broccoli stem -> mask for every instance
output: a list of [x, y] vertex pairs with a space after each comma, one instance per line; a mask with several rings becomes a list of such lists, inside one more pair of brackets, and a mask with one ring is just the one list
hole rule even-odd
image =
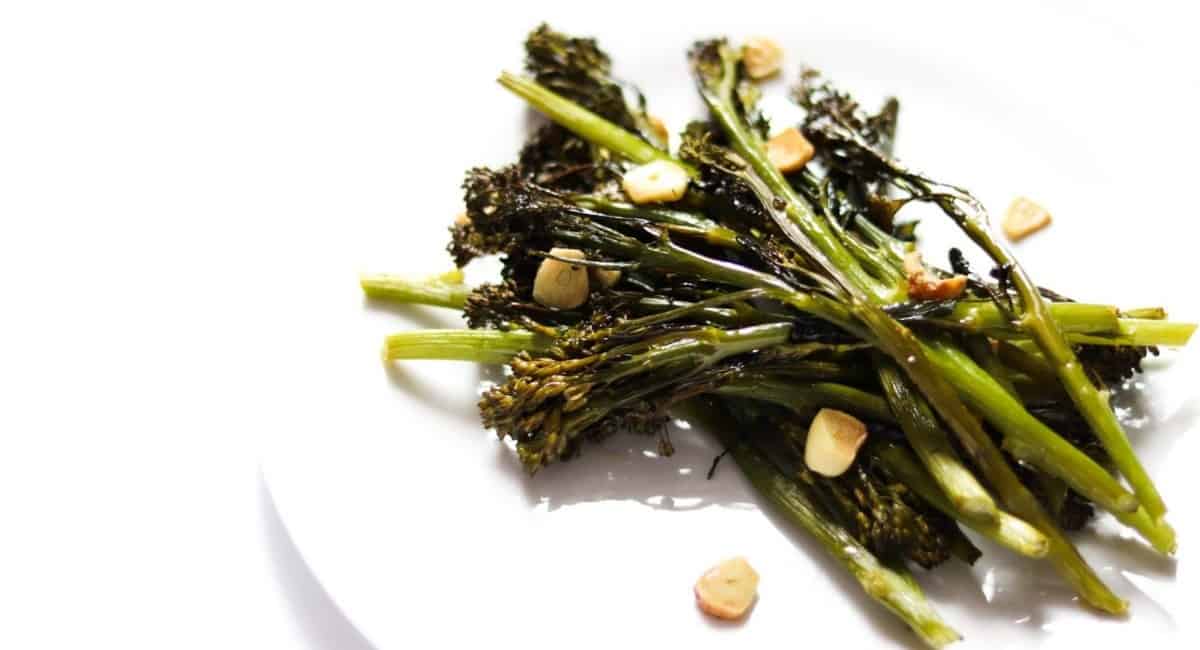
[[503, 71], [497, 80], [501, 85], [523, 99], [550, 119], [587, 140], [621, 155], [636, 163], [642, 164], [657, 160], [670, 162], [684, 168], [693, 178], [699, 175], [694, 168], [681, 162], [637, 136], [537, 83], [533, 80]]
[[716, 388], [715, 392], [720, 395], [740, 397], [774, 403], [802, 414], [811, 415], [821, 408], [826, 407], [851, 412], [866, 418], [887, 422], [893, 421], [893, 416], [886, 401], [876, 395], [846, 385], [828, 382], [798, 383], [754, 375], [738, 378]]
[[[737, 308], [709, 307], [698, 307], [693, 313], [697, 320], [725, 327], [737, 327], [746, 325], [783, 320], [769, 318], [756, 310], [748, 309], [742, 310]], [[632, 305], [635, 312], [644, 315], [654, 315], [667, 313], [677, 309], [696, 306], [696, 303], [659, 297], [643, 297]]]
[[1049, 515], [1057, 521], [1061, 521], [1063, 512], [1070, 490], [1064, 481], [1058, 478], [1038, 471], [1032, 479], [1037, 483], [1039, 491]]
[[1197, 328], [1197, 324], [1148, 319], [1123, 318], [1119, 320], [1119, 333], [1113, 337], [1091, 336], [1086, 333], [1068, 333], [1067, 338], [1069, 343], [1076, 344], [1126, 345], [1135, 346], [1156, 346], [1181, 347], [1186, 345]]
[[1013, 381], [1014, 374], [1012, 370], [1000, 361], [999, 356], [993, 348], [989, 338], [981, 336], [964, 337], [961, 342], [965, 350], [978, 366], [991, 376], [1006, 392], [1019, 399], [1019, 393]]
[[816, 505], [802, 487], [779, 472], [751, 448], [730, 435], [733, 428], [723, 426], [714, 428], [749, 482], [764, 497], [790, 522], [806, 531], [857, 580], [867, 594], [902, 619], [929, 647], [940, 648], [961, 638], [959, 634], [943, 622], [914, 581], [910, 580], [886, 567], [847, 531], [822, 515]]
[[872, 276], [881, 280], [885, 286], [902, 286], [907, 283], [905, 277], [893, 263], [886, 250], [879, 249], [868, 245], [857, 237], [853, 236], [839, 223], [835, 220], [830, 220], [829, 225], [838, 238], [839, 242], [845, 247]]
[[1166, 309], [1162, 307], [1148, 307], [1146, 308], [1136, 308], [1125, 310], [1120, 310], [1120, 315], [1125, 318], [1157, 320], [1167, 320], [1167, 314]]
[[1021, 555], [1033, 558], [1043, 558], [1049, 553], [1050, 542], [1041, 532], [1021, 519], [1001, 510], [997, 510], [994, 519], [982, 519], [964, 510], [947, 498], [943, 491], [917, 459], [902, 446], [890, 442], [870, 445], [865, 452], [877, 458], [883, 468], [935, 508], [1001, 545]]
[[[840, 327], [850, 333], [865, 339], [869, 336], [845, 306], [819, 293], [807, 293], [800, 291], [773, 275], [730, 262], [710, 258], [678, 245], [669, 240], [660, 240], [654, 244], [646, 244], [596, 224], [590, 224], [586, 227], [561, 226], [554, 229], [555, 237], [563, 241], [598, 249], [606, 253], [637, 262], [643, 266], [673, 272], [748, 289], [764, 289], [763, 297], [775, 299]], [[885, 318], [885, 314], [879, 309], [879, 314]]]
[[1008, 341], [999, 341], [996, 350], [996, 355], [1002, 364], [1026, 375], [1037, 386], [1042, 389], [1043, 394], [1054, 394], [1062, 392], [1055, 374], [1041, 357]]
[[364, 274], [360, 276], [360, 285], [365, 294], [371, 298], [406, 303], [422, 304], [457, 309], [462, 309], [471, 288], [463, 283], [463, 275], [460, 269], [445, 274], [422, 280], [414, 280], [387, 274]]
[[647, 244], [596, 223], [556, 225], [550, 227], [553, 235], [561, 241], [596, 248], [603, 252], [648, 266], [716, 281], [744, 288], [768, 288], [792, 292], [792, 287], [776, 276], [733, 263], [710, 258], [678, 245], [668, 239], [660, 240], [654, 244]]
[[[1114, 306], [1059, 302], [1050, 304], [1049, 308], [1054, 317], [1063, 323], [1064, 331], [1094, 334], [1120, 334], [1118, 311]], [[966, 332], [987, 334], [1013, 332], [1013, 326], [1009, 317], [992, 301], [965, 300], [955, 304], [952, 313], [943, 319], [948, 326], [959, 328]]]
[[456, 329], [444, 330], [429, 329], [395, 333], [386, 337], [382, 355], [385, 361], [426, 359], [433, 360], [467, 361], [490, 364], [505, 364], [522, 351], [537, 352], [547, 350], [552, 341], [547, 337], [524, 330], [512, 330], [508, 331]]
[[[1165, 555], [1173, 554], [1176, 549], [1175, 532], [1167, 521], [1150, 517], [1145, 507], [1138, 504], [1134, 511], [1110, 511], [1118, 521], [1133, 529], [1156, 550]], [[1055, 464], [1047, 458], [1043, 450], [1026, 444], [1025, 442], [1008, 436], [1003, 443], [1004, 449], [1017, 459], [1052, 477], [1060, 477]]]
[[1113, 512], [1131, 512], [1137, 508], [1136, 498], [1123, 488], [1117, 480], [1093, 460], [1061, 437], [1027, 411], [1017, 398], [959, 349], [943, 339], [931, 339], [925, 346], [927, 355], [936, 368], [957, 386], [968, 404], [996, 427], [1003, 435], [1021, 445], [1021, 449], [1029, 454], [1028, 460], [1036, 460], [1047, 472], [1062, 478], [1076, 490], [1103, 508]]
[[961, 229], [1001, 267], [1009, 269], [1010, 277], [1020, 299], [1021, 313], [1015, 324], [1033, 339], [1057, 374], [1068, 394], [1105, 448], [1118, 470], [1129, 482], [1139, 500], [1153, 519], [1161, 518], [1166, 512], [1165, 503], [1135, 452], [1110, 405], [1108, 392], [1096, 388], [1076, 356], [1070, 343], [1030, 276], [1011, 253], [991, 232], [982, 219], [972, 217], [961, 210], [950, 209], [946, 211]]
[[[1115, 614], [1125, 613], [1128, 603], [1117, 596], [1104, 584], [1052, 520], [1047, 516], [1034, 496], [1020, 481], [1000, 450], [980, 426], [960, 436], [960, 440], [1007, 510], [1039, 530], [1050, 542], [1047, 558], [1058, 572], [1087, 603], [1103, 611]], [[948, 379], [964, 390], [974, 388], [970, 383], [976, 380], [966, 372], [967, 366], [940, 363], [947, 355], [938, 353], [940, 349], [926, 345], [925, 349], [939, 369], [947, 372]], [[1004, 399], [1013, 399], [1000, 386], [990, 382]], [[1113, 479], [1101, 470], [1104, 479], [1120, 487]], [[1017, 402], [1017, 412], [1025, 412]], [[969, 363], [969, 358], [958, 352]]]
[[910, 444], [937, 485], [957, 510], [972, 520], [993, 523], [999, 515], [994, 500], [960, 459], [927, 403], [892, 362], [880, 359], [876, 367], [888, 402]]
[[[1198, 327], [1195, 323], [1172, 322], [1159, 318], [1141, 318], [1107, 305], [1057, 302], [1046, 305], [1050, 315], [1057, 322], [1070, 344], [1082, 344], [1183, 347]], [[1030, 336], [1027, 331], [1015, 325], [993, 302], [963, 301], [956, 304], [949, 316], [934, 319], [937, 325], [970, 333], [979, 333], [1002, 339], [1024, 338]], [[1149, 310], [1139, 310], [1133, 313], [1143, 313]]]
[[1156, 550], [1164, 555], [1173, 555], [1177, 549], [1176, 535], [1174, 529], [1163, 519], [1153, 520], [1144, 507], [1139, 507], [1138, 511], [1131, 513], [1114, 513], [1115, 518], [1123, 524], [1138, 531], [1151, 545]]
[[700, 235], [709, 244], [732, 249], [742, 249], [738, 233], [707, 218], [683, 211], [660, 207], [641, 206], [596, 195], [576, 195], [567, 198], [570, 202], [579, 207], [618, 216], [636, 218], [667, 226], [673, 232], [690, 233]]
[[943, 340], [933, 340], [927, 347], [931, 359], [961, 390], [968, 403], [1005, 436], [1004, 447], [1016, 457], [1045, 473], [1062, 479], [1075, 490], [1114, 515], [1119, 521], [1135, 530], [1157, 550], [1167, 553], [1174, 551], [1174, 533], [1167, 522], [1144, 515], [1147, 511], [1106, 471], [1088, 456], [1063, 439], [1025, 409], [1017, 397], [1008, 392], [997, 380], [980, 368], [959, 349]]
[[656, 368], [660, 368], [677, 361], [692, 361], [696, 367], [707, 367], [728, 357], [782, 344], [789, 340], [793, 326], [789, 323], [772, 323], [731, 330], [726, 330], [714, 327], [706, 327], [664, 337], [662, 343], [656, 344], [644, 353], [628, 356], [623, 348], [614, 348], [602, 354], [614, 356], [626, 356], [596, 376], [595, 382], [612, 382], [633, 374], [645, 373]]

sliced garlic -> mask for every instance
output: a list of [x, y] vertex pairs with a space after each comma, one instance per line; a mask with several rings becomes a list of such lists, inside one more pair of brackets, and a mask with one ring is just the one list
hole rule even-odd
[[[533, 287], [533, 297], [536, 302], [546, 307], [557, 309], [572, 309], [581, 305], [586, 301], [589, 293], [588, 269], [581, 265], [575, 265], [555, 259], [546, 258], [541, 263], [536, 274]], [[573, 249], [555, 248], [549, 252], [556, 257], [574, 260], [582, 260], [586, 257], [581, 251]]]
[[785, 174], [801, 169], [812, 159], [815, 153], [815, 148], [796, 128], [790, 127], [774, 136], [766, 143], [767, 156], [772, 165]]
[[925, 269], [922, 254], [917, 251], [910, 251], [905, 254], [903, 261], [903, 269], [906, 275], [911, 278], [913, 276], [925, 273]]
[[859, 449], [866, 440], [867, 432], [865, 424], [856, 418], [846, 413], [832, 409], [821, 409], [812, 421], [808, 433], [805, 448], [805, 463], [810, 469], [818, 474], [829, 477], [840, 476], [852, 465]]
[[722, 619], [731, 620], [741, 618], [751, 606], [756, 598], [759, 576], [744, 558], [736, 557], [722, 562], [705, 572], [694, 585], [694, 592], [697, 603], [701, 610], [708, 614]]
[[908, 294], [911, 299], [924, 301], [933, 300], [947, 300], [959, 297], [965, 291], [967, 278], [962, 275], [956, 275], [949, 278], [941, 278], [928, 272], [923, 263], [921, 254], [916, 251], [911, 251], [904, 256], [903, 267], [908, 283]]
[[746, 41], [742, 49], [742, 58], [747, 75], [752, 79], [757, 80], [772, 76], [780, 69], [784, 53], [783, 49], [775, 40], [765, 37], [753, 37]]
[[622, 182], [623, 189], [633, 202], [639, 204], [674, 201], [683, 198], [690, 180], [685, 170], [676, 164], [663, 160], [656, 160], [634, 168], [625, 173]]
[[1006, 211], [1002, 226], [1004, 232], [1007, 238], [1013, 241], [1018, 241], [1049, 225], [1051, 221], [1051, 216], [1047, 210], [1032, 200], [1025, 197], [1016, 197]]
[[647, 120], [654, 133], [664, 145], [669, 142], [669, 131], [664, 121], [653, 115], [647, 115]]
[[909, 284], [909, 297], [915, 300], [923, 301], [942, 300], [949, 300], [957, 298], [963, 293], [966, 287], [967, 278], [961, 275], [957, 275], [947, 278], [935, 278], [926, 274], [925, 280], [915, 283], [910, 277]]
[[595, 283], [598, 287], [607, 289], [615, 285], [621, 278], [621, 271], [618, 269], [604, 269], [593, 267], [589, 269], [590, 280]]

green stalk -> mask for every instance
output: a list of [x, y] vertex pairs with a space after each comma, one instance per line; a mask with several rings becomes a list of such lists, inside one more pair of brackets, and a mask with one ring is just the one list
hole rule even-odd
[[913, 455], [901, 446], [890, 442], [869, 446], [866, 451], [879, 460], [884, 469], [934, 507], [986, 537], [1023, 556], [1034, 558], [1043, 558], [1049, 553], [1050, 541], [1039, 531], [1021, 519], [1000, 510], [996, 510], [996, 516], [989, 520], [975, 517], [948, 500], [939, 486]]
[[1130, 512], [1136, 509], [1137, 501], [1102, 467], [1030, 414], [1019, 400], [955, 346], [942, 339], [932, 339], [925, 345], [926, 353], [935, 367], [957, 386], [968, 404], [990, 422], [1007, 438], [1011, 438], [1030, 454], [1025, 460], [1034, 461], [1047, 472], [1064, 479], [1077, 491], [1110, 512]]
[[1000, 361], [1007, 366], [1026, 375], [1037, 385], [1061, 391], [1055, 374], [1042, 358], [1007, 341], [1000, 341], [997, 347], [997, 354]]
[[[1156, 550], [1166, 555], [1172, 554], [1176, 549], [1175, 532], [1166, 520], [1151, 518], [1144, 506], [1139, 505], [1134, 511], [1111, 512], [1120, 522], [1137, 531]], [[1054, 475], [1055, 467], [1039, 449], [1033, 448], [1014, 438], [1005, 438], [1003, 445], [1005, 450], [1021, 461], [1048, 475]]]
[[711, 422], [719, 417], [712, 408], [693, 400], [688, 403], [690, 415], [709, 422], [709, 428], [718, 435], [743, 473], [757, 492], [768, 500], [780, 515], [812, 536], [828, 554], [841, 564], [859, 583], [867, 594], [906, 623], [924, 643], [933, 648], [940, 648], [961, 638], [959, 634], [944, 623], [915, 582], [885, 566], [847, 531], [822, 514], [819, 508], [804, 488], [778, 471], [750, 447], [739, 441], [733, 432], [737, 429], [727, 422]]
[[[1120, 333], [1118, 310], [1113, 306], [1076, 303], [1050, 303], [1049, 308], [1055, 319], [1062, 323], [1064, 331], [1094, 334], [1109, 334], [1114, 335]], [[970, 333], [993, 334], [1013, 331], [1013, 324], [1005, 313], [1003, 313], [993, 301], [964, 300], [955, 305], [951, 314], [941, 320], [947, 325]]]
[[903, 259], [910, 250], [915, 250], [915, 244], [894, 238], [890, 232], [885, 231], [866, 218], [856, 217], [852, 223], [854, 230], [876, 247], [890, 259], [893, 265], [899, 269], [902, 265]]
[[1152, 319], [1124, 318], [1119, 320], [1120, 332], [1115, 339], [1127, 341], [1121, 344], [1140, 346], [1158, 345], [1176, 347], [1181, 347], [1187, 344], [1197, 327], [1194, 323], [1171, 322]]
[[1056, 477], [1040, 472], [1036, 472], [1033, 478], [1043, 499], [1044, 505], [1049, 515], [1056, 520], [1061, 520], [1061, 516], [1068, 497], [1070, 490], [1064, 481]]
[[767, 288], [793, 292], [792, 287], [782, 280], [771, 274], [753, 270], [741, 265], [704, 256], [664, 239], [654, 244], [646, 244], [638, 240], [596, 223], [551, 225], [552, 234], [561, 241], [597, 248], [604, 252], [649, 266], [684, 274], [701, 277], [744, 288]]
[[[931, 358], [962, 390], [969, 403], [1004, 435], [1004, 448], [1016, 457], [1049, 475], [1057, 477], [1078, 492], [1113, 514], [1118, 521], [1129, 526], [1161, 553], [1175, 553], [1175, 532], [1165, 520], [1149, 516], [1147, 507], [1128, 503], [1128, 493], [1115, 482], [1110, 474], [1032, 415], [1022, 406], [1019, 400], [957, 349], [942, 340], [930, 343]], [[1019, 361], [1023, 371], [1031, 372], [1034, 380], [1044, 379], [1044, 362], [1026, 351], [1001, 343], [1001, 352], [1010, 360]], [[1097, 490], [1102, 490], [1118, 501], [1096, 499]]]
[[821, 294], [800, 292], [776, 276], [734, 263], [715, 259], [696, 253], [669, 240], [660, 240], [654, 244], [646, 244], [593, 222], [585, 228], [567, 226], [555, 227], [552, 234], [561, 241], [597, 248], [606, 253], [636, 262], [643, 266], [723, 283], [747, 289], [764, 289], [763, 297], [777, 300], [836, 325], [857, 336], [865, 339], [868, 335], [845, 306]]
[[[1058, 527], [1045, 513], [1032, 493], [1022, 484], [1005, 457], [989, 436], [984, 435], [961, 440], [1006, 509], [1041, 532], [1050, 543], [1047, 559], [1057, 571], [1088, 604], [1108, 613], [1121, 614], [1127, 610], [1128, 603], [1114, 594], [1100, 579]], [[950, 376], [956, 385], [966, 389], [968, 378]], [[997, 384], [1000, 394], [1011, 399]], [[937, 363], [938, 357], [931, 354], [931, 359]]]
[[[789, 360], [783, 364], [756, 369], [746, 380], [769, 377], [784, 381], [819, 382], [828, 383], [832, 386], [854, 390], [849, 384], [869, 382], [872, 378], [860, 368], [835, 361]], [[844, 393], [826, 395], [828, 406], [845, 410], [852, 410], [861, 406], [837, 406], [837, 400], [842, 399], [852, 400], [853, 398]], [[776, 346], [776, 350], [786, 346]], [[866, 416], [870, 417], [871, 413], [867, 411]], [[830, 393], [838, 392], [834, 388]]]
[[998, 510], [992, 498], [967, 467], [963, 464], [924, 398], [912, 387], [903, 374], [893, 363], [880, 359], [877, 365], [878, 374], [889, 404], [909, 442], [925, 467], [954, 507], [968, 518], [982, 522], [994, 522], [998, 516]]
[[512, 330], [508, 331], [459, 329], [449, 330], [428, 329], [396, 333], [386, 337], [382, 355], [385, 361], [426, 359], [437, 360], [468, 361], [489, 364], [505, 364], [522, 351], [537, 352], [547, 350], [552, 341], [548, 338], [525, 330]]
[[660, 207], [642, 206], [615, 200], [596, 195], [576, 195], [567, 198], [571, 203], [582, 208], [619, 216], [643, 219], [650, 222], [667, 226], [674, 232], [700, 235], [708, 244], [734, 249], [742, 249], [738, 233], [707, 218], [683, 211]]
[[[1014, 370], [1004, 363], [1000, 354], [993, 348], [990, 340], [981, 336], [975, 336], [967, 339], [967, 346], [973, 359], [1010, 394], [1021, 401], [1023, 393], [1013, 382]], [[1044, 507], [1052, 519], [1059, 521], [1069, 489], [1067, 483], [1057, 476], [1043, 472], [1036, 472], [1033, 477], [1038, 486]], [[1033, 384], [1034, 394], [1044, 397], [1046, 389], [1052, 394], [1061, 390], [1051, 370], [1048, 388], [1040, 388], [1038, 383]], [[1023, 352], [1001, 340], [998, 344], [998, 349], [1012, 349], [1023, 354]], [[1027, 377], [1033, 382], [1041, 382], [1035, 373]]]
[[1013, 370], [1003, 364], [997, 354], [993, 349], [990, 341], [987, 337], [979, 336], [973, 336], [964, 338], [962, 343], [966, 350], [977, 365], [989, 375], [1012, 396], [1017, 397], [1018, 392], [1012, 380]]
[[[729, 357], [785, 343], [789, 340], [793, 326], [789, 323], [772, 323], [731, 330], [708, 327], [680, 333], [677, 339], [654, 345], [647, 351], [616, 362], [597, 377], [596, 381], [611, 382], [633, 374], [637, 374], [678, 361], [692, 361], [698, 367], [707, 367]], [[603, 353], [615, 356], [624, 355], [620, 347]]]
[[503, 72], [497, 80], [501, 85], [523, 99], [550, 119], [587, 140], [621, 155], [636, 163], [642, 164], [657, 160], [667, 161], [684, 168], [694, 179], [699, 173], [692, 167], [675, 159], [668, 153], [657, 148], [633, 134], [544, 87], [531, 79]]
[[1142, 533], [1143, 537], [1150, 543], [1153, 548], [1164, 555], [1173, 555], [1177, 549], [1176, 535], [1174, 529], [1164, 520], [1153, 520], [1144, 507], [1140, 507], [1135, 513], [1118, 513], [1114, 515], [1119, 522]]
[[[1065, 332], [1067, 342], [1072, 345], [1141, 346], [1185, 347], [1198, 326], [1193, 323], [1158, 321], [1121, 318], [1118, 324], [1119, 332], [1113, 335], [1095, 334], [1080, 332]], [[992, 337], [1015, 342], [1030, 340], [1026, 334], [1013, 329], [994, 330], [986, 332]]]
[[413, 280], [394, 275], [382, 274], [364, 274], [360, 276], [360, 286], [369, 298], [406, 303], [423, 304], [458, 309], [462, 309], [472, 288], [464, 284], [462, 270], [455, 270], [445, 274], [422, 280]]
[[1125, 310], [1120, 310], [1120, 315], [1124, 318], [1144, 319], [1155, 320], [1167, 320], [1167, 314], [1166, 309], [1162, 307], [1150, 307], [1146, 308], [1137, 308]]
[[[456, 271], [424, 280], [413, 280], [385, 274], [363, 275], [360, 280], [365, 294], [371, 298], [404, 304], [419, 304], [461, 310], [473, 288], [454, 281], [455, 273], [461, 278], [461, 271]], [[684, 301], [678, 301], [655, 297], [645, 297], [633, 303], [632, 307], [640, 313], [649, 315], [662, 314], [684, 308], [695, 308], [694, 314], [698, 320], [726, 327], [739, 327], [770, 322], [784, 322], [784, 318], [774, 318], [758, 310], [746, 308], [728, 308], [701, 306]], [[681, 314], [673, 314], [674, 319]]]
[[850, 252], [863, 267], [877, 280], [885, 286], [903, 286], [907, 283], [905, 277], [893, 263], [886, 250], [869, 246], [853, 234], [849, 233], [838, 222], [830, 220], [829, 225], [843, 247]]
[[1097, 389], [1078, 360], [1071, 345], [1033, 280], [1006, 247], [992, 235], [986, 223], [959, 210], [946, 210], [959, 227], [1001, 267], [1010, 269], [1010, 278], [1020, 299], [1022, 313], [1016, 324], [1035, 341], [1063, 384], [1075, 405], [1104, 446], [1119, 471], [1128, 480], [1139, 500], [1153, 519], [1161, 518], [1166, 512], [1166, 506], [1152, 480], [1137, 457], [1110, 404], [1108, 391]]
[[1145, 515], [1149, 510], [1139, 506], [1134, 498], [1104, 469], [1025, 410], [1020, 401], [958, 349], [942, 340], [934, 340], [926, 347], [931, 359], [962, 391], [969, 404], [977, 410], [1005, 436], [1004, 447], [1017, 458], [1032, 465], [1044, 473], [1061, 478], [1076, 491], [1110, 512], [1121, 522], [1131, 527], [1161, 553], [1174, 548], [1174, 533], [1167, 522]]
[[886, 401], [876, 395], [845, 385], [828, 382], [796, 383], [753, 374], [738, 378], [718, 387], [715, 392], [720, 395], [740, 397], [775, 403], [802, 414], [811, 414], [822, 408], [828, 407], [856, 414], [862, 417], [892, 423], [893, 417]]
[[933, 648], [941, 648], [962, 638], [957, 632], [945, 624], [914, 582], [887, 568], [845, 530], [821, 516], [815, 505], [801, 487], [778, 472], [744, 444], [731, 448], [731, 455], [751, 484], [791, 523], [804, 529], [857, 580], [867, 594], [905, 622], [924, 643]]
[[[695, 319], [725, 327], [738, 327], [753, 324], [784, 321], [784, 318], [775, 318], [754, 309], [735, 306], [730, 308], [720, 307], [699, 307], [693, 313]], [[654, 315], [669, 312], [679, 308], [694, 307], [696, 303], [659, 297], [646, 297], [640, 299], [632, 305], [636, 313], [643, 315]]]

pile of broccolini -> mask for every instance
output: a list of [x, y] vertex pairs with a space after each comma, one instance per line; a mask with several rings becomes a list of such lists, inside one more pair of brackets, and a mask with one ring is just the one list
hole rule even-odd
[[[806, 117], [796, 127], [815, 151], [811, 162], [785, 174], [767, 156], [768, 123], [755, 107], [760, 89], [746, 74], [739, 50], [722, 39], [697, 42], [688, 54], [694, 83], [709, 113], [683, 130], [675, 152], [638, 90], [612, 77], [609, 57], [590, 39], [568, 37], [542, 25], [527, 37], [526, 77], [502, 73], [500, 83], [547, 117], [508, 167], [470, 169], [463, 184], [466, 212], [451, 229], [450, 256], [460, 268], [479, 256], [502, 256], [500, 281], [468, 288], [460, 270], [421, 282], [383, 275], [362, 277], [363, 290], [376, 299], [460, 309], [470, 329], [409, 331], [387, 337], [385, 359], [443, 359], [507, 365], [511, 372], [478, 403], [483, 424], [513, 442], [529, 473], [582, 452], [586, 443], [620, 431], [659, 436], [661, 452], [671, 453], [664, 427], [670, 416], [703, 420], [764, 499], [822, 544], [880, 602], [934, 648], [960, 638], [937, 615], [905, 568], [912, 562], [927, 569], [947, 561], [974, 562], [981, 553], [961, 530], [964, 526], [1014, 552], [1047, 562], [1092, 608], [1119, 615], [1127, 608], [1080, 555], [1065, 533], [1086, 525], [1096, 509], [1109, 512], [1161, 554], [1173, 554], [1176, 544], [1163, 501], [1108, 404], [1110, 390], [1139, 371], [1144, 356], [1186, 343], [1196, 326], [1168, 321], [1162, 308], [1129, 310], [1075, 302], [1037, 285], [991, 229], [983, 206], [967, 191], [911, 170], [891, 154], [899, 107], [894, 98], [873, 114], [812, 70], [803, 71], [792, 95]], [[912, 201], [934, 204], [989, 256], [995, 267], [978, 273], [953, 249], [944, 268], [926, 267], [927, 280], [966, 278], [952, 297], [916, 296], [911, 268], [913, 225], [893, 218]], [[826, 407], [865, 421], [869, 435], [848, 470], [834, 478], [811, 471], [803, 456], [813, 414]], [[534, 299], [538, 272], [548, 259], [586, 270], [593, 278], [583, 303], [566, 308]], [[622, 183], [631, 170], [660, 160], [685, 173], [686, 193], [671, 202], [634, 202]]]

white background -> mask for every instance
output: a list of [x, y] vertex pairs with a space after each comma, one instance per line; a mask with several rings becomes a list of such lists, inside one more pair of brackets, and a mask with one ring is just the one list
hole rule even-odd
[[[0, 648], [123, 647], [246, 647], [361, 648], [366, 644], [338, 613], [290, 544], [258, 476], [258, 449], [291, 404], [290, 382], [301, 381], [314, 342], [288, 328], [288, 313], [304, 314], [305, 263], [323, 256], [385, 247], [368, 233], [339, 231], [338, 214], [389, 209], [402, 218], [405, 193], [435, 191], [454, 201], [454, 187], [422, 188], [422, 148], [436, 145], [466, 147], [487, 133], [472, 126], [481, 106], [446, 106], [444, 124], [406, 123], [407, 102], [438, 102], [435, 89], [406, 80], [428, 80], [440, 57], [480, 60], [479, 75], [462, 83], [489, 83], [498, 59], [514, 61], [513, 52], [478, 52], [463, 38], [474, 12], [447, 2], [412, 10], [397, 3], [135, 2], [98, 3], [10, 2], [0, 5], [0, 608]], [[1121, 39], [1134, 39], [1194, 85], [1195, 19], [1181, 3], [1091, 3], [1080, 15]], [[445, 34], [445, 50], [415, 54], [403, 46], [412, 30]], [[520, 23], [532, 23], [544, 14], [526, 9]], [[391, 75], [379, 76], [380, 60], [391, 62]]]

